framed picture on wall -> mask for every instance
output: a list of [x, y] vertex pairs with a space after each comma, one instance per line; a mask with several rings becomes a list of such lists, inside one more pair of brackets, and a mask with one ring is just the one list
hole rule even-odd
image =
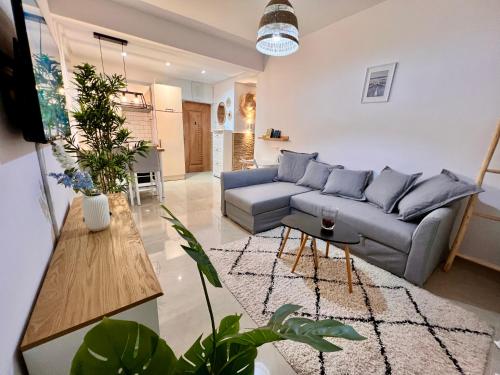
[[397, 65], [397, 63], [393, 63], [367, 68], [361, 103], [386, 102], [390, 99], [389, 98], [392, 84]]

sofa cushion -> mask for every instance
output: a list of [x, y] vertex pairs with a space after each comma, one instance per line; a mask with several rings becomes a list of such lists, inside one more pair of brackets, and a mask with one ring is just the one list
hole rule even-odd
[[254, 185], [227, 190], [225, 192], [225, 200], [240, 209], [252, 215], [256, 215], [284, 207], [289, 206], [290, 202], [290, 196], [310, 191], [309, 187], [298, 186], [293, 183], [283, 182], [273, 182], [262, 184]]
[[366, 187], [373, 173], [372, 171], [360, 171], [341, 169], [333, 169], [322, 191], [323, 194], [331, 194], [342, 197], [361, 201], [366, 199], [364, 193]]
[[306, 170], [308, 164], [310, 160], [314, 160], [318, 157], [318, 153], [313, 153], [309, 154], [305, 153], [299, 153], [291, 151], [286, 150], [282, 150], [281, 153], [280, 163], [278, 169], [278, 174], [274, 181], [291, 182], [295, 183], [302, 178]]
[[390, 167], [386, 166], [370, 185], [366, 188], [365, 193], [367, 200], [381, 208], [385, 213], [389, 213], [393, 212], [397, 203], [413, 186], [422, 173], [416, 173], [411, 175], [407, 175], [394, 170]]
[[405, 222], [398, 220], [396, 214], [387, 214], [377, 207], [366, 202], [356, 201], [335, 196], [322, 194], [318, 191], [313, 191], [302, 194], [296, 195], [291, 198], [291, 208], [316, 216], [320, 216], [322, 207], [330, 207], [339, 209], [339, 218], [352, 226], [363, 236], [384, 244], [402, 252], [408, 254], [411, 247], [413, 233], [417, 226], [416, 223]]
[[399, 214], [399, 219], [407, 221], [414, 220], [429, 212], [446, 205], [452, 202], [474, 194], [478, 194], [484, 190], [477, 186], [461, 180], [455, 175], [444, 168], [440, 175], [435, 176], [421, 182], [414, 187], [398, 204]]
[[322, 190], [331, 172], [335, 168], [343, 169], [343, 166], [339, 165], [334, 166], [314, 160], [310, 160], [308, 164], [304, 175], [297, 183], [297, 185], [305, 186], [310, 187], [317, 190]]

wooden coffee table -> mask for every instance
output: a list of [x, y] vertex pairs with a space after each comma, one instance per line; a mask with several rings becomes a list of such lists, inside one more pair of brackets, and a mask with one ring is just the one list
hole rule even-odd
[[317, 269], [318, 265], [318, 254], [317, 250], [316, 239], [322, 240], [326, 242], [326, 255], [328, 258], [330, 242], [343, 245], [343, 249], [345, 253], [349, 292], [352, 293], [352, 279], [350, 257], [350, 250], [349, 245], [360, 244], [360, 234], [347, 224], [337, 219], [333, 232], [325, 232], [321, 230], [321, 222], [319, 218], [306, 214], [296, 213], [283, 218], [281, 222], [287, 228], [283, 242], [279, 250], [278, 257], [281, 257], [283, 251], [289, 236], [291, 229], [295, 229], [301, 232], [301, 240], [294, 264], [291, 271], [293, 274], [297, 266], [308, 239], [312, 237], [312, 242], [311, 249], [313, 253], [314, 264]]

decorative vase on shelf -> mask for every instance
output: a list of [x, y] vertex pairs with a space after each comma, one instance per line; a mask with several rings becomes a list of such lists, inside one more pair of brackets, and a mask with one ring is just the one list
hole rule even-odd
[[97, 194], [95, 195], [84, 195], [83, 200], [83, 212], [84, 220], [86, 225], [90, 231], [95, 232], [100, 231], [105, 229], [109, 226], [110, 222], [110, 217], [108, 197], [103, 194]]

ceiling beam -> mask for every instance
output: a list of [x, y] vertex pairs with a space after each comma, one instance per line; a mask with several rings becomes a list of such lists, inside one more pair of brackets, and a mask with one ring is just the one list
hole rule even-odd
[[265, 59], [255, 48], [251, 48], [232, 41], [173, 22], [109, 0], [80, 0], [76, 1], [60, 0], [49, 0], [50, 9], [52, 13], [123, 33], [162, 44], [245, 67], [257, 71], [263, 71]]

